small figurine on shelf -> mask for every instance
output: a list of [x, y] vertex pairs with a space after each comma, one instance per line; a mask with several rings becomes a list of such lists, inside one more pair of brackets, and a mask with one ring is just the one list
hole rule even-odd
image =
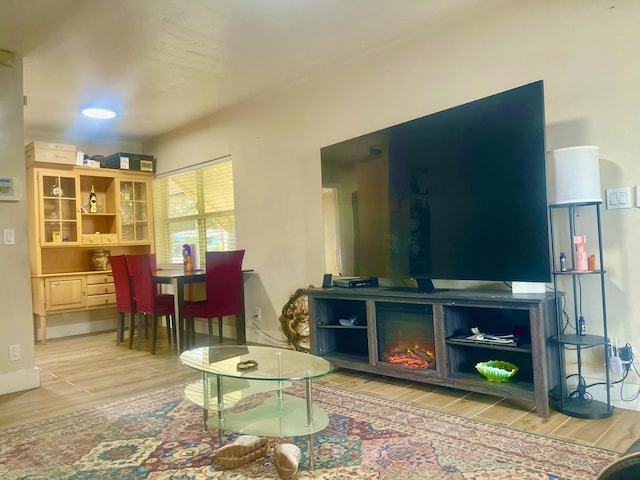
[[586, 240], [586, 236], [582, 235], [583, 236], [574, 236], [573, 242], [576, 247], [575, 260], [575, 271], [588, 271], [588, 255], [585, 249]]
[[91, 189], [91, 191], [89, 197], [90, 214], [91, 213], [97, 213], [97, 199], [96, 195], [94, 191], [94, 187], [92, 184]]
[[191, 273], [193, 269], [192, 258], [191, 246], [188, 244], [183, 244], [183, 248], [182, 250], [183, 256], [184, 272], [188, 274]]

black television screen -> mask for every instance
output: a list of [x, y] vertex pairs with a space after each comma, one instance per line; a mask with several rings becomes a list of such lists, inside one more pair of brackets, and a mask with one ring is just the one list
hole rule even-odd
[[325, 244], [337, 270], [341, 275], [425, 279], [546, 282], [551, 279], [546, 187], [546, 160], [543, 81], [532, 83], [323, 148], [321, 154], [325, 217]]

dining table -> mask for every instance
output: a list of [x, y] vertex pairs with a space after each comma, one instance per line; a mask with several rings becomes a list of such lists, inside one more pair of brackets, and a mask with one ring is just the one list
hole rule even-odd
[[[178, 350], [178, 354], [182, 353], [184, 345], [184, 324], [183, 310], [185, 294], [185, 285], [206, 282], [206, 272], [202, 269], [194, 270], [190, 272], [185, 272], [184, 269], [159, 269], [153, 273], [153, 279], [155, 283], [171, 285], [173, 290], [174, 298], [174, 306], [176, 318], [176, 341]], [[246, 344], [246, 321], [244, 301], [244, 287], [242, 287], [242, 294], [241, 311], [236, 317], [235, 327], [236, 333], [236, 343], [240, 345]], [[252, 270], [243, 270], [243, 276], [254, 271]]]

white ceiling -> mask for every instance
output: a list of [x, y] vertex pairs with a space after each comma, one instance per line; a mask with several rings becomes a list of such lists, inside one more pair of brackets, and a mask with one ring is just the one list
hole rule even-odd
[[[409, 35], [436, 22], [444, 21], [461, 10], [479, 7], [494, 0], [0, 0], [0, 48], [23, 56], [24, 92], [28, 99], [25, 115], [25, 130], [42, 132], [65, 132], [69, 135], [82, 137], [99, 135], [103, 138], [139, 142], [186, 124], [264, 91], [300, 79]], [[80, 117], [80, 109], [95, 102], [114, 107], [120, 114], [116, 121], [93, 121]]]

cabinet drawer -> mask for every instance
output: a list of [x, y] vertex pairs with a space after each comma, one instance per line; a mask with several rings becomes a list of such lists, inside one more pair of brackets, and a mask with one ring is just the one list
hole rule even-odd
[[115, 282], [111, 273], [103, 273], [101, 274], [97, 274], [87, 275], [87, 282], [89, 285], [93, 285], [111, 283]]
[[101, 239], [101, 244], [106, 245], [113, 244], [117, 244], [118, 242], [117, 234], [102, 234], [100, 235]]
[[85, 245], [99, 245], [101, 244], [100, 235], [92, 234], [83, 234], [82, 237], [82, 244]]
[[116, 298], [115, 294], [107, 294], [103, 295], [89, 295], [87, 298], [87, 307], [92, 307], [106, 305], [111, 305], [116, 303]]
[[109, 284], [102, 284], [88, 285], [87, 292], [89, 296], [107, 294], [115, 293], [115, 287], [113, 283]]
[[113, 245], [118, 243], [117, 234], [82, 234], [82, 245]]
[[47, 311], [52, 310], [59, 310], [81, 308], [85, 306], [85, 277], [80, 276], [76, 277], [52, 278], [45, 279], [45, 307]]

